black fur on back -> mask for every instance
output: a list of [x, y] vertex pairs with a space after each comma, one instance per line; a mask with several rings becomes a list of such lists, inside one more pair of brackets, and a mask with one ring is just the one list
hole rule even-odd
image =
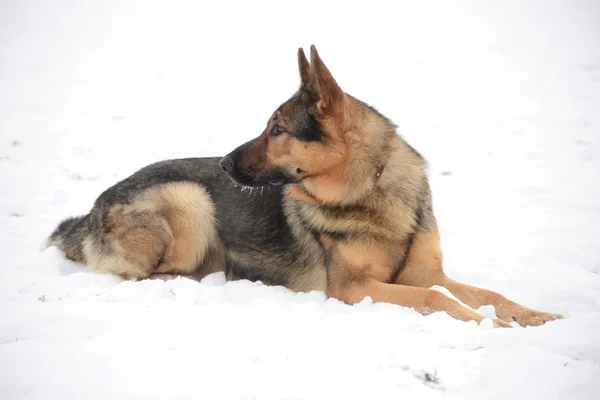
[[64, 220], [51, 235], [47, 243], [59, 247], [73, 261], [86, 262], [83, 252], [83, 243], [88, 235], [93, 236], [94, 240], [103, 241], [106, 233], [110, 230], [108, 220], [109, 212], [115, 205], [132, 203], [141, 192], [158, 185], [176, 182], [189, 182], [197, 184], [206, 189], [216, 207], [217, 231], [222, 242], [229, 251], [239, 254], [243, 254], [246, 265], [242, 268], [231, 262], [227, 264], [236, 278], [250, 278], [283, 285], [287, 284], [298, 260], [305, 256], [294, 251], [293, 240], [281, 206], [283, 188], [266, 187], [262, 188], [247, 188], [234, 184], [228, 176], [221, 171], [218, 162], [220, 158], [188, 158], [162, 161], [145, 167], [106, 190], [98, 197], [88, 215]]

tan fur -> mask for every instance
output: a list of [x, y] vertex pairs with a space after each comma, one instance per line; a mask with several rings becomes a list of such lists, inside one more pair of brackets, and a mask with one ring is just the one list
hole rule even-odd
[[110, 211], [109, 220], [111, 224], [106, 236], [111, 248], [109, 252], [100, 248], [89, 237], [84, 244], [84, 252], [88, 261], [88, 270], [94, 272], [110, 272], [129, 278], [144, 278], [154, 273], [191, 274], [202, 264], [208, 254], [212, 251], [211, 263], [207, 263], [204, 273], [223, 269], [222, 258], [217, 255], [214, 249], [218, 247], [218, 240], [213, 204], [206, 190], [195, 184], [182, 182], [165, 184], [153, 187], [140, 194], [131, 204], [114, 206]]
[[409, 285], [423, 287], [438, 285], [446, 288], [462, 302], [475, 309], [485, 305], [490, 305], [494, 306], [498, 317], [505, 321], [515, 321], [524, 326], [539, 326], [545, 322], [561, 318], [561, 316], [530, 309], [514, 302], [495, 292], [463, 284], [449, 278], [443, 273], [439, 234], [434, 220], [430, 230], [418, 230], [415, 234], [406, 262], [404, 269], [397, 278], [396, 283], [403, 285]]
[[492, 291], [463, 284], [455, 281], [445, 276], [440, 276], [438, 279], [432, 282], [433, 284], [443, 286], [463, 302], [471, 307], [476, 309], [484, 305], [490, 305], [494, 306], [497, 316], [503, 320], [508, 321], [515, 321], [523, 326], [538, 326], [550, 321], [563, 318], [561, 315], [544, 312], [528, 308], [514, 302], [499, 294]]
[[330, 280], [328, 290], [333, 296], [337, 297], [337, 294], [343, 292], [346, 287], [356, 283], [360, 283], [370, 280], [385, 282], [389, 280], [396, 266], [400, 261], [395, 251], [384, 241], [365, 240], [339, 241], [323, 238], [323, 244], [329, 248], [331, 252], [331, 263], [329, 267]]
[[148, 201], [156, 205], [158, 211], [164, 213], [172, 232], [173, 238], [171, 245], [167, 250], [162, 263], [157, 267], [156, 272], [163, 273], [171, 273], [188, 274], [195, 270], [202, 261], [210, 248], [218, 239], [216, 231], [215, 210], [209, 195], [206, 190], [197, 185], [188, 183], [174, 183], [148, 191], [140, 201]]
[[411, 246], [408, 252], [404, 268], [396, 279], [396, 283], [404, 285], [419, 286], [428, 287], [427, 283], [434, 282], [437, 276], [443, 275], [442, 262], [442, 256], [440, 247], [439, 234], [436, 226], [430, 230], [418, 229], [414, 234]]
[[[483, 320], [482, 316], [471, 310], [462, 306], [457, 302], [451, 299], [439, 292], [432, 290], [423, 288], [383, 283], [376, 280], [368, 280], [367, 282], [352, 285], [337, 297], [350, 304], [356, 303], [368, 296], [375, 302], [384, 302], [396, 304], [412, 308], [423, 314], [429, 314], [433, 312], [444, 311], [454, 318], [464, 321], [475, 321], [479, 323]], [[494, 320], [494, 325], [498, 327], [511, 327], [508, 323], [502, 320]]]
[[321, 291], [326, 292], [327, 284], [327, 271], [322, 268], [322, 263], [315, 263], [313, 268], [311, 268], [309, 273], [301, 275], [290, 284], [288, 288], [294, 291], [298, 292]]
[[[267, 161], [265, 168], [276, 167], [287, 170], [292, 176], [298, 167], [304, 171], [305, 182], [312, 178], [323, 180], [330, 176], [335, 176], [339, 173], [341, 164], [348, 158], [347, 147], [341, 139], [331, 140], [326, 143], [316, 142], [301, 142], [292, 138], [288, 135], [272, 138], [267, 134], [276, 120], [279, 125], [286, 129], [285, 115], [286, 111], [284, 107], [280, 112], [275, 115], [262, 136], [261, 141], [266, 147], [256, 147], [256, 156], [266, 155]], [[337, 176], [333, 181], [338, 181]]]
[[129, 279], [134, 278], [144, 278], [150, 275], [157, 265], [172, 239], [170, 228], [164, 219], [157, 218], [149, 213], [136, 213], [135, 217], [121, 207], [117, 207], [111, 214], [112, 225], [105, 238], [107, 245], [101, 247], [89, 235], [84, 241], [84, 254], [87, 261], [87, 271], [98, 273], [113, 273]]

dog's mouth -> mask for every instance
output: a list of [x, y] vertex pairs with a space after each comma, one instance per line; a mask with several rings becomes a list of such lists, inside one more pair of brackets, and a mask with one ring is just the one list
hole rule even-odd
[[292, 182], [287, 179], [283, 178], [279, 178], [260, 180], [254, 179], [246, 175], [240, 176], [235, 177], [230, 174], [228, 174], [229, 177], [234, 184], [245, 187], [257, 187], [259, 188], [264, 187], [268, 188], [272, 187], [276, 188]]
[[267, 181], [267, 184], [274, 187], [279, 187], [285, 184], [286, 183], [284, 179], [276, 179], [278, 180]]

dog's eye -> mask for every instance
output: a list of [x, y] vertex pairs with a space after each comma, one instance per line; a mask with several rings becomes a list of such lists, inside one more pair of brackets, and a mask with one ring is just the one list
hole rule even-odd
[[272, 129], [271, 135], [273, 136], [277, 136], [281, 134], [286, 130], [277, 124], [274, 124], [273, 128]]

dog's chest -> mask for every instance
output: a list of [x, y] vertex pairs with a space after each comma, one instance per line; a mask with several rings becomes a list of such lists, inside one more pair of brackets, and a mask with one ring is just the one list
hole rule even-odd
[[296, 203], [294, 210], [304, 226], [314, 233], [324, 234], [336, 239], [366, 238], [382, 239], [394, 242], [403, 242], [412, 232], [416, 223], [416, 217], [411, 208], [401, 203], [388, 208], [379, 207], [375, 208], [361, 205], [345, 206], [326, 206], [301, 203]]

